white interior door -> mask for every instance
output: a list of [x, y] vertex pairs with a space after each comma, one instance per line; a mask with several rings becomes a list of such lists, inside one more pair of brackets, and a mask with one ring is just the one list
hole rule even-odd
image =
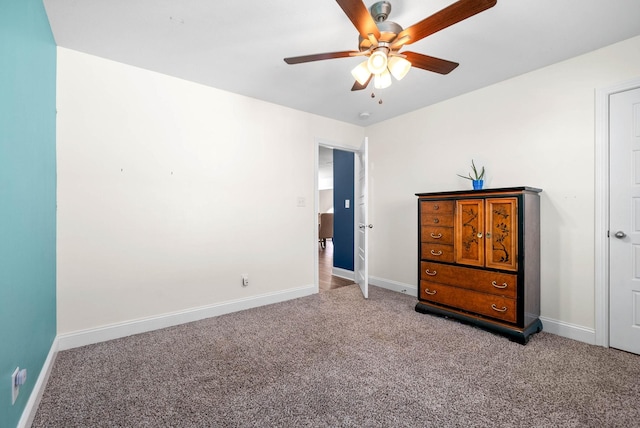
[[610, 328], [609, 337], [609, 346], [640, 355], [640, 88], [632, 90], [610, 95], [610, 233], [609, 324]]
[[366, 137], [359, 151], [355, 153], [355, 200], [356, 204], [355, 219], [354, 273], [356, 282], [361, 288], [364, 298], [368, 298], [368, 237], [369, 229], [373, 227], [369, 222], [368, 217], [368, 141]]

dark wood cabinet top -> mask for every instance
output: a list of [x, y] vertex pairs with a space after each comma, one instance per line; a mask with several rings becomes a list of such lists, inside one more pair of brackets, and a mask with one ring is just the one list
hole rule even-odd
[[476, 196], [480, 197], [487, 196], [494, 194], [500, 194], [502, 195], [510, 193], [538, 193], [542, 192], [542, 189], [526, 186], [521, 186], [519, 187], [495, 188], [491, 188], [476, 190], [469, 190], [447, 191], [436, 192], [416, 193], [415, 195], [419, 197], [445, 197], [449, 196], [458, 197], [465, 195]]

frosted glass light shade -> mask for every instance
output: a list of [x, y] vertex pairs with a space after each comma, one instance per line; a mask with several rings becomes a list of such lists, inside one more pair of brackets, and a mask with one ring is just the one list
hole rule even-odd
[[354, 68], [351, 72], [352, 75], [355, 79], [360, 85], [365, 85], [367, 82], [371, 74], [368, 68], [368, 61], [364, 61]]
[[398, 81], [405, 77], [411, 67], [411, 63], [407, 60], [401, 57], [393, 56], [388, 61], [388, 68], [391, 73]]
[[367, 62], [369, 70], [371, 73], [376, 75], [380, 74], [387, 69], [387, 57], [385, 52], [379, 50], [372, 53], [369, 58]]
[[375, 75], [374, 86], [377, 89], [382, 89], [386, 88], [390, 86], [392, 82], [391, 77], [391, 75], [388, 70], [385, 69], [382, 73], [378, 74]]

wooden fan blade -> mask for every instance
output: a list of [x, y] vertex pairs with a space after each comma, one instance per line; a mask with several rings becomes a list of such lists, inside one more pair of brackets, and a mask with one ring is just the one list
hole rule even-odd
[[368, 79], [365, 83], [366, 84], [362, 85], [357, 81], [356, 80], [351, 90], [352, 91], [357, 91], [366, 89], [373, 77], [373, 74], [371, 74]]
[[460, 0], [402, 31], [398, 36], [398, 39], [407, 35], [411, 38], [404, 44], [410, 44], [420, 40], [445, 28], [461, 21], [492, 7], [497, 3], [497, 0]]
[[457, 67], [458, 67], [459, 63], [454, 62], [413, 52], [402, 52], [402, 54], [406, 56], [406, 58], [412, 65], [414, 67], [442, 74], [448, 74]]
[[295, 57], [284, 58], [284, 61], [288, 64], [296, 64], [329, 59], [349, 57], [360, 52], [356, 51], [342, 51], [340, 52], [334, 52], [317, 54], [307, 55]]
[[367, 8], [361, 0], [336, 0], [344, 12], [364, 39], [368, 39], [371, 33], [376, 39], [380, 39], [380, 33], [376, 24]]
[[406, 35], [402, 37], [396, 37], [391, 45], [389, 46], [392, 51], [399, 50], [403, 45], [407, 44], [410, 38], [408, 35]]

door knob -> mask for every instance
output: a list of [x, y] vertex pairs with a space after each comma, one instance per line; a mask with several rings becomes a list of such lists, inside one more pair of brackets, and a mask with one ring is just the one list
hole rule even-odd
[[619, 231], [614, 234], [614, 235], [616, 238], [621, 239], [627, 236], [623, 231]]

